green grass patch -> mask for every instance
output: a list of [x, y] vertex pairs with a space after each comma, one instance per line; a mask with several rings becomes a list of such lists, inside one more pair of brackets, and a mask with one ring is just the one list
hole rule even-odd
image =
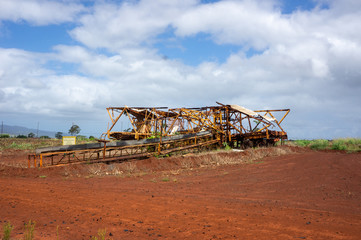
[[292, 144], [302, 147], [308, 147], [314, 150], [336, 150], [350, 152], [348, 153], [355, 152], [360, 152], [361, 150], [361, 139], [355, 138], [342, 138], [338, 139], [335, 139], [330, 141], [328, 140], [323, 139], [309, 140], [296, 140], [292, 141]]
[[316, 139], [318, 140], [314, 140], [310, 143], [309, 147], [314, 150], [324, 150], [328, 148], [329, 146], [329, 142], [328, 140], [320, 139]]
[[170, 181], [169, 177], [164, 177], [164, 179], [163, 177], [161, 181], [164, 182], [169, 182]]
[[347, 146], [345, 145], [344, 141], [340, 140], [334, 140], [332, 143], [331, 149], [334, 150], [347, 150]]
[[10, 149], [21, 150], [30, 150], [35, 149], [33, 144], [24, 142], [22, 143], [13, 142], [6, 148]]
[[[11, 149], [18, 150], [33, 150], [39, 148], [47, 147], [60, 146], [62, 145], [62, 140], [56, 139], [33, 138], [0, 138], [0, 151]], [[79, 144], [96, 142], [95, 138], [91, 140], [87, 139], [81, 139], [76, 143]]]
[[33, 240], [34, 238], [34, 232], [36, 223], [30, 220], [29, 220], [28, 224], [25, 224], [24, 240]]
[[25, 139], [21, 138], [0, 138], [0, 151], [11, 149], [18, 150], [33, 150], [37, 148], [46, 147], [57, 146], [62, 145], [62, 141], [57, 139], [35, 139], [29, 138]]
[[306, 147], [313, 141], [311, 140], [294, 140], [296, 141], [292, 141], [298, 146], [302, 147]]
[[360, 152], [361, 150], [361, 139], [353, 138], [339, 138], [341, 139], [336, 139], [332, 141], [332, 149], [337, 150], [343, 150], [349, 152]]
[[232, 147], [229, 146], [228, 143], [224, 142], [224, 144], [223, 142], [224, 150], [228, 151], [232, 150]]
[[92, 235], [91, 240], [106, 240], [106, 229], [99, 229], [98, 232], [98, 236], [93, 236]]
[[14, 227], [9, 223], [11, 222], [8, 222], [4, 224], [3, 227], [3, 235], [2, 240], [9, 240], [10, 238], [11, 233]]

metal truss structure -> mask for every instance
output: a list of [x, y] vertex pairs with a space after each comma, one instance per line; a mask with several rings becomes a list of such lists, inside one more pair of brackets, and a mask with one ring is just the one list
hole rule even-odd
[[[276, 141], [283, 139], [287, 139], [287, 134], [280, 125], [291, 110], [287, 109], [269, 110], [259, 110], [253, 111], [237, 105], [225, 105], [217, 102], [218, 106], [214, 106], [197, 108], [176, 108], [165, 111], [166, 107], [158, 108], [150, 108], [124, 107], [123, 108], [113, 107], [107, 108], [112, 124], [108, 131], [102, 136], [110, 139], [121, 140], [133, 139], [137, 140], [154, 136], [169, 136], [175, 134], [195, 133], [202, 131], [211, 131], [217, 138], [223, 142], [241, 141], [247, 139], [273, 139]], [[132, 127], [131, 131], [111, 131], [124, 114], [129, 120]], [[282, 113], [281, 119], [277, 120], [274, 115], [275, 112]]]
[[[237, 105], [227, 105], [217, 102], [218, 105], [214, 106], [195, 108], [175, 108], [169, 109], [165, 107], [111, 107], [107, 108], [111, 123], [107, 131], [102, 136], [98, 143], [55, 147], [37, 149], [35, 154], [29, 155], [28, 160], [28, 167], [32, 165], [41, 167], [84, 162], [91, 163], [105, 161], [117, 161], [148, 157], [154, 155], [164, 155], [179, 151], [199, 151], [226, 145], [236, 148], [242, 148], [258, 146], [271, 145], [278, 141], [287, 139], [287, 134], [281, 126], [281, 124], [291, 109], [263, 110], [257, 110], [253, 111]], [[120, 120], [125, 118], [129, 121], [131, 128], [126, 131], [114, 131]], [[275, 119], [277, 114], [280, 120]]]

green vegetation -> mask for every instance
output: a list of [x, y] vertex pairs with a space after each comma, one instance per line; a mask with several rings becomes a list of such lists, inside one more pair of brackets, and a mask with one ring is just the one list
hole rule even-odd
[[[62, 145], [62, 140], [57, 139], [41, 138], [4, 138], [0, 137], [0, 151], [11, 149], [16, 150], [33, 150], [38, 148], [47, 147], [58, 146]], [[77, 143], [80, 144], [94, 142], [97, 140], [95, 139], [90, 139], [83, 137], [85, 138], [77, 139]]]
[[15, 138], [29, 138], [27, 136], [23, 135], [19, 135]]
[[354, 152], [360, 152], [361, 150], [361, 139], [353, 138], [339, 138], [341, 139], [327, 140], [322, 139], [310, 140], [296, 140], [291, 142], [295, 144], [295, 145], [303, 147], [308, 147], [314, 150], [339, 150], [349, 152], [349, 153]]
[[31, 132], [31, 133], [28, 134], [28, 138], [35, 138], [35, 134]]
[[302, 147], [306, 147], [313, 141], [309, 140], [295, 140], [291, 142], [295, 143], [295, 145]]
[[3, 227], [3, 235], [2, 240], [9, 240], [10, 238], [11, 233], [13, 229], [13, 226], [9, 223], [11, 222], [8, 222], [4, 224]]
[[161, 137], [161, 133], [159, 132], [152, 132], [151, 136], [147, 137], [147, 139], [151, 139], [160, 138]]
[[35, 225], [36, 223], [31, 221], [30, 219], [27, 225], [26, 223], [25, 225], [24, 240], [32, 240], [34, 239], [34, 235]]
[[106, 229], [99, 229], [98, 232], [98, 238], [97, 236], [93, 236], [92, 235], [91, 240], [106, 240]]
[[63, 133], [62, 132], [58, 132], [55, 134], [55, 138], [60, 139], [62, 139], [63, 135]]
[[10, 135], [8, 134], [0, 134], [0, 138], [10, 138]]
[[85, 141], [90, 140], [85, 136], [81, 135], [77, 135], [76, 138], [77, 141]]
[[18, 150], [33, 150], [37, 148], [52, 146], [56, 146], [61, 145], [61, 140], [53, 139], [37, 139], [25, 138], [27, 139], [19, 138], [0, 138], [0, 151], [11, 149]]
[[224, 149], [225, 150], [227, 151], [232, 150], [232, 147], [229, 146], [227, 142], [225, 142], [223, 143]]
[[322, 139], [319, 139], [312, 141], [309, 146], [311, 149], [316, 150], [323, 150], [328, 148], [329, 142], [330, 141]]
[[351, 138], [347, 138], [345, 139], [337, 139], [333, 141], [332, 149], [337, 150], [345, 150], [349, 152], [357, 152], [361, 151], [361, 139]]
[[81, 144], [86, 143], [96, 142], [98, 140], [96, 139], [92, 136], [88, 138], [87, 137], [82, 135], [80, 135], [76, 136], [76, 138], [77, 144]]
[[9, 146], [8, 148], [11, 149], [21, 150], [25, 150], [34, 149], [32, 144], [30, 143], [20, 143], [12, 142]]
[[76, 135], [80, 133], [81, 130], [79, 126], [75, 124], [73, 124], [69, 130], [68, 133], [72, 135]]
[[162, 182], [169, 182], [170, 181], [169, 177], [164, 177], [163, 179], [162, 177]]

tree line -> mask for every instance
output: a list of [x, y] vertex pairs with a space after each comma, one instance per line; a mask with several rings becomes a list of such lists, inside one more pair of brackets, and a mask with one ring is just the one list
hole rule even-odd
[[[79, 126], [75, 124], [72, 124], [72, 125], [68, 131], [68, 133], [72, 136], [76, 136], [80, 133], [81, 130]], [[30, 133], [26, 135], [21, 134], [16, 136], [15, 138], [36, 138], [36, 136], [33, 132]], [[55, 138], [58, 139], [62, 139], [63, 137], [63, 132], [58, 132], [55, 134]], [[10, 134], [0, 134], [0, 138], [9, 138], [11, 137]], [[41, 136], [38, 138], [45, 139], [50, 139], [50, 137], [48, 136]], [[95, 139], [95, 137], [91, 136], [90, 135], [89, 139]], [[79, 137], [87, 138], [85, 136], [77, 136]]]

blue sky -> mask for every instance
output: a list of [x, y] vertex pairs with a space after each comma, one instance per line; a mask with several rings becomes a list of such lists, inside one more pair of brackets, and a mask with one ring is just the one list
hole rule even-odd
[[[214, 1], [182, 0], [176, 1], [104, 1], [0, 0], [0, 120], [8, 125], [37, 126], [38, 121], [43, 129], [66, 132], [74, 121], [82, 128], [81, 134], [98, 136], [106, 130], [108, 120], [105, 108], [109, 106], [140, 105], [168, 106], [173, 107], [214, 105], [216, 101], [232, 104], [237, 104], [253, 109], [276, 108], [291, 108], [291, 112], [284, 123], [291, 138], [318, 138], [361, 137], [361, 109], [357, 103], [361, 100], [359, 95], [361, 74], [359, 70], [361, 47], [360, 20], [361, 4], [355, 0], [338, 1], [334, 0], [295, 0], [291, 1], [265, 0], [236, 0]], [[346, 118], [352, 111], [352, 121]]]
[[35, 26], [30, 24], [26, 22], [21, 22], [3, 21], [1, 28], [2, 32], [0, 42], [1, 47], [6, 48], [17, 48], [22, 49], [27, 51], [40, 52], [51, 52], [53, 47], [54, 46], [60, 44], [66, 44], [68, 45], [77, 43], [69, 36], [68, 31], [75, 26], [72, 24], [49, 25], [43, 26]]

